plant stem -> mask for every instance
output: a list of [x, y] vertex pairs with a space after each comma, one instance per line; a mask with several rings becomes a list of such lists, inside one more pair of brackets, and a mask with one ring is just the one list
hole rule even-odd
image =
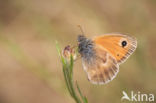
[[80, 96], [81, 97], [78, 96], [74, 87], [73, 78], [73, 68], [74, 62], [73, 57], [74, 56], [70, 55], [70, 61], [68, 60], [69, 58], [64, 58], [61, 53], [61, 51], [57, 43], [56, 42], [56, 47], [58, 52], [61, 59], [62, 64], [63, 68], [63, 73], [65, 80], [66, 85], [69, 92], [71, 96], [75, 101], [77, 103], [82, 103], [81, 101], [82, 99], [83, 103], [89, 103], [87, 102], [87, 98], [83, 96], [81, 91], [77, 83], [76, 84], [78, 92]]

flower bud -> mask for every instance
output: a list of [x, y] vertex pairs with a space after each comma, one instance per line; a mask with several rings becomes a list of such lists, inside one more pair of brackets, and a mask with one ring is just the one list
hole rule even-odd
[[73, 56], [73, 60], [75, 60], [77, 56], [76, 57], [76, 53], [74, 49], [70, 47], [72, 46], [68, 45], [64, 48], [62, 55], [63, 53], [63, 57], [67, 59], [67, 61], [70, 61], [70, 57]]

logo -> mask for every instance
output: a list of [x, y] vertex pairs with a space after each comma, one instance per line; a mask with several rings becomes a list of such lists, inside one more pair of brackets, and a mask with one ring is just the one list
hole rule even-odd
[[129, 94], [129, 95], [124, 91], [122, 91], [123, 97], [122, 95], [121, 101], [126, 100], [130, 101], [134, 101], [137, 102], [135, 101], [142, 102], [144, 101], [149, 102], [153, 102], [154, 100], [154, 94], [150, 94], [152, 93], [148, 94], [142, 93], [138, 91], [136, 94], [134, 91], [131, 91]]

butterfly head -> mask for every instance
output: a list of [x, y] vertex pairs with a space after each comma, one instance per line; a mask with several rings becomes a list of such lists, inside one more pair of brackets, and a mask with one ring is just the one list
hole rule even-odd
[[78, 43], [86, 41], [88, 39], [83, 35], [78, 35]]
[[83, 35], [79, 35], [78, 38], [78, 48], [79, 52], [83, 58], [87, 59], [87, 60], [91, 58], [92, 56], [93, 58], [94, 53], [94, 49], [93, 51], [94, 47], [93, 49], [94, 45], [93, 41], [87, 38]]

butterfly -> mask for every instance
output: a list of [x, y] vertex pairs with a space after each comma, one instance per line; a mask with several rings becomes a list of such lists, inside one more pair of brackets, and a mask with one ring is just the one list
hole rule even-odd
[[137, 42], [136, 38], [126, 35], [122, 34], [118, 34], [114, 33], [115, 34], [107, 34], [95, 37], [96, 38], [90, 39], [87, 38], [83, 35], [79, 35], [78, 38], [78, 51], [80, 54], [82, 58], [82, 62], [83, 68], [87, 75], [89, 81], [94, 84], [105, 84], [109, 82], [114, 79], [119, 71], [119, 65], [126, 61], [126, 60], [135, 50], [137, 46]]

